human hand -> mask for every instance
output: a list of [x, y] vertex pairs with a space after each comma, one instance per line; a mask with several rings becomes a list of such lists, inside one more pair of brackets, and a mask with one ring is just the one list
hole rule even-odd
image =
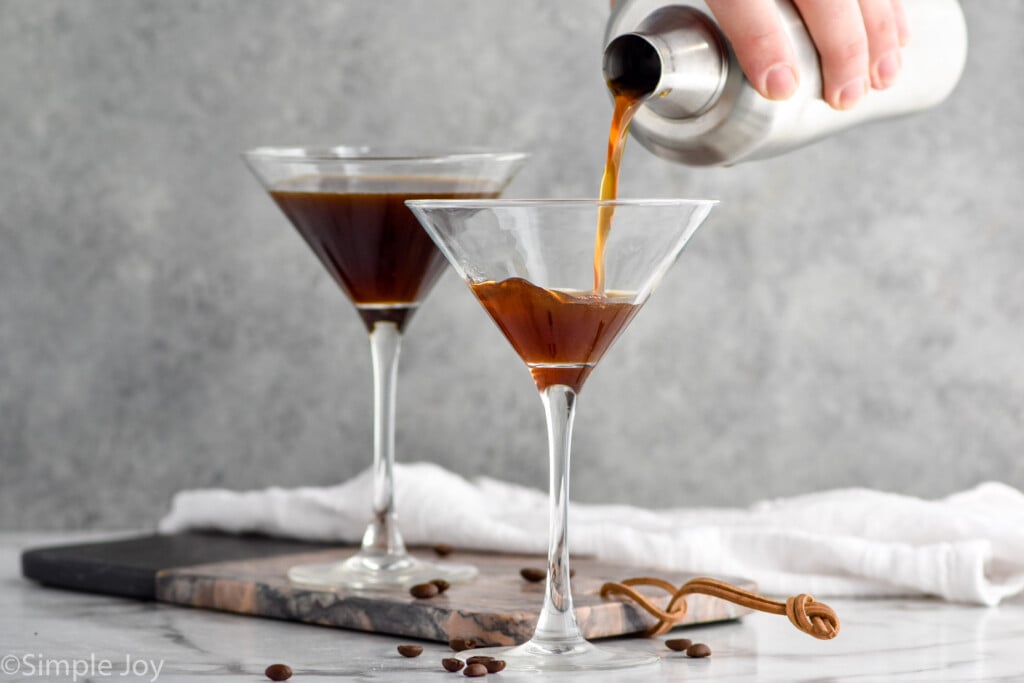
[[[902, 0], [794, 0], [820, 56], [823, 81], [823, 97], [833, 108], [842, 110], [854, 107], [870, 88], [885, 89], [895, 81], [902, 66], [900, 47], [908, 43], [909, 32]], [[732, 45], [742, 69], [755, 88], [767, 99], [785, 100], [797, 90], [799, 75], [792, 45], [783, 31], [776, 0], [706, 0], [708, 5]]]
[[[853, 108], [871, 88], [885, 89], [895, 81], [902, 66], [900, 47], [908, 42], [909, 34], [902, 0], [794, 0], [820, 56], [823, 81], [823, 98], [835, 109], [843, 110]], [[759, 92], [768, 99], [785, 100], [796, 91], [799, 76], [792, 45], [783, 31], [776, 0], [707, 0], [708, 5], [733, 47], [739, 62], [748, 79]]]

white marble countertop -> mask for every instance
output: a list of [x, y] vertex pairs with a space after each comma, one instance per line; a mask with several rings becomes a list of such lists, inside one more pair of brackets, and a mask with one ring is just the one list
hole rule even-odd
[[[19, 554], [24, 547], [96, 539], [96, 535], [0, 533], [0, 681], [162, 681], [267, 681], [262, 672], [270, 663], [283, 662], [295, 669], [291, 681], [440, 681], [469, 680], [442, 670], [439, 662], [451, 652], [441, 644], [425, 643], [422, 657], [403, 659], [395, 650], [401, 639], [46, 588], [21, 578]], [[673, 635], [707, 643], [715, 653], [709, 659], [689, 659], [667, 651], [659, 639], [616, 639], [615, 647], [666, 654], [659, 665], [638, 670], [590, 674], [537, 676], [504, 671], [487, 679], [512, 682], [545, 678], [594, 682], [773, 681], [822, 683], [848, 681], [1024, 681], [1024, 598], [1018, 598], [995, 609], [921, 600], [826, 600], [841, 615], [842, 633], [833, 641], [818, 641], [795, 630], [783, 617], [755, 614], [738, 622], [677, 630]]]

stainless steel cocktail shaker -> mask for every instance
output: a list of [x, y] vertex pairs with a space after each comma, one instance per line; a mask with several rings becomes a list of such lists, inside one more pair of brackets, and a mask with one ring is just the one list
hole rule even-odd
[[619, 0], [610, 18], [605, 38], [604, 69], [606, 79], [628, 77], [651, 94], [633, 118], [631, 134], [656, 155], [689, 165], [724, 165], [777, 155], [861, 123], [914, 112], [934, 106], [948, 96], [960, 78], [966, 57], [967, 37], [963, 14], [957, 0], [903, 0], [912, 38], [902, 53], [903, 67], [899, 78], [888, 90], [872, 91], [853, 110], [835, 111], [823, 100], [819, 57], [797, 10], [790, 0], [777, 0], [784, 25], [799, 61], [800, 86], [788, 101], [771, 101], [761, 96], [745, 78], [728, 43], [704, 2], [697, 0], [677, 0], [671, 5], [664, 0]]

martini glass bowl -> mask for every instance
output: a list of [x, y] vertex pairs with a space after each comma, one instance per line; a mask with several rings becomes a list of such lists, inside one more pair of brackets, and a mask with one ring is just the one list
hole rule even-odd
[[515, 648], [488, 653], [505, 660], [510, 670], [543, 672], [626, 668], [655, 663], [657, 658], [596, 647], [584, 639], [575, 618], [570, 583], [568, 529], [569, 473], [572, 429], [577, 395], [602, 356], [627, 326], [716, 202], [709, 200], [416, 200], [407, 202], [453, 266], [529, 368], [545, 408], [548, 431], [550, 514], [546, 588], [533, 638]]
[[357, 310], [369, 334], [373, 367], [374, 404], [373, 495], [371, 518], [357, 554], [341, 562], [295, 566], [287, 574], [293, 582], [317, 588], [389, 589], [441, 578], [451, 583], [473, 578], [477, 571], [472, 565], [420, 561], [408, 553], [398, 528], [394, 494], [395, 395], [400, 345], [408, 323], [446, 266], [446, 261], [403, 202], [412, 198], [481, 198], [498, 196], [526, 160], [524, 154], [471, 151], [436, 153], [393, 151], [369, 147], [262, 147], [244, 153], [247, 164]]

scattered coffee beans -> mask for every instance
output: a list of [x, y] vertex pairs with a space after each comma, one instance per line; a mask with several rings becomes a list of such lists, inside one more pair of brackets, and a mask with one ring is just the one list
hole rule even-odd
[[489, 662], [494, 661], [493, 657], [481, 655], [476, 655], [478, 656], [473, 656], [466, 659], [466, 664], [469, 665], [480, 663], [481, 664], [485, 664]]
[[448, 544], [441, 543], [433, 546], [433, 550], [436, 555], [443, 557], [450, 555], [454, 551], [454, 547]]
[[434, 584], [438, 589], [438, 593], [443, 593], [450, 588], [450, 583], [442, 579], [433, 579], [430, 583]]
[[287, 665], [279, 663], [268, 666], [265, 670], [265, 676], [272, 681], [285, 681], [292, 677], [292, 669]]
[[410, 590], [411, 595], [418, 599], [427, 599], [432, 598], [439, 594], [440, 591], [437, 585], [433, 583], [425, 583], [421, 584], [417, 584], [411, 587]]
[[476, 644], [475, 640], [469, 639], [456, 638], [449, 640], [449, 645], [452, 650], [458, 652], [474, 648]]
[[486, 668], [488, 673], [497, 673], [505, 669], [507, 663], [503, 660], [493, 660], [484, 664]]
[[670, 649], [674, 651], [684, 651], [692, 645], [692, 640], [685, 638], [679, 638], [675, 639], [669, 639], [665, 641], [665, 645]]
[[399, 645], [396, 650], [404, 657], [410, 658], [419, 656], [423, 651], [423, 647], [418, 645]]
[[482, 664], [477, 663], [466, 666], [464, 672], [464, 676], [469, 677], [477, 677], [486, 676], [488, 672], [486, 667]]
[[686, 649], [686, 656], [694, 658], [701, 658], [711, 656], [711, 649], [706, 644], [700, 643], [696, 643]]
[[546, 576], [546, 571], [538, 568], [525, 567], [520, 570], [520, 574], [523, 579], [529, 582], [539, 582], [545, 580]]
[[457, 658], [444, 658], [441, 663], [444, 669], [450, 672], [456, 672], [462, 669], [466, 665], [463, 661]]

